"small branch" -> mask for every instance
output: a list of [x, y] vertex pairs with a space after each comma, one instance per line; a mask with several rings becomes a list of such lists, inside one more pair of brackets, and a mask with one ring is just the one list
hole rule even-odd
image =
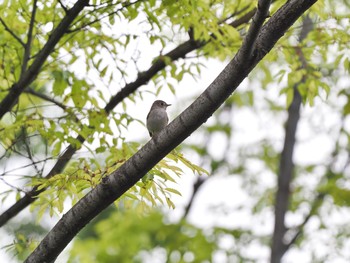
[[256, 12], [257, 9], [255, 8], [253, 9], [241, 17], [236, 20], [232, 21], [229, 25], [236, 28], [239, 26], [240, 26], [249, 22], [252, 18]]
[[185, 208], [185, 211], [183, 216], [182, 217], [182, 218], [186, 218], [188, 215], [188, 214], [192, 207], [194, 199], [198, 192], [198, 191], [201, 187], [206, 181], [207, 179], [201, 176], [198, 176], [196, 181], [193, 185], [193, 191], [189, 201]]
[[[226, 22], [230, 19], [238, 15], [239, 15], [245, 11], [249, 8], [249, 5], [245, 6], [247, 7], [244, 7], [241, 9], [237, 11], [236, 11], [227, 17], [224, 18], [219, 21], [218, 24], [222, 24]], [[254, 12], [255, 14], [255, 11]]]
[[23, 47], [25, 47], [25, 43], [10, 29], [2, 18], [0, 16], [0, 21], [3, 26], [4, 26], [5, 30], [9, 32]]
[[65, 7], [67, 6], [64, 6], [61, 0], [58, 0], [58, 2], [63, 10], [65, 10], [63, 11], [67, 14], [69, 10]]
[[32, 163], [32, 165], [36, 171], [37, 174], [41, 173], [37, 166], [33, 157], [31, 149], [29, 143], [30, 143], [30, 139], [26, 136], [27, 134], [26, 128], [24, 127], [22, 127], [23, 141], [23, 142], [25, 146], [26, 151], [28, 155], [27, 157]]
[[[33, 165], [39, 164], [45, 162], [50, 161], [48, 160], [52, 160], [55, 158], [51, 157], [45, 157], [47, 158], [37, 161], [32, 162], [34, 163], [24, 165], [19, 167], [13, 168], [15, 169], [8, 170], [0, 174], [0, 178], [7, 175], [7, 174], [12, 173], [19, 170], [29, 167]], [[29, 194], [30, 194], [30, 192], [26, 193]], [[0, 225], [1, 227], [1, 223]]]
[[42, 99], [53, 103], [57, 106], [59, 107], [70, 115], [73, 115], [73, 119], [77, 124], [81, 124], [79, 119], [76, 115], [71, 112], [67, 111], [68, 107], [62, 103], [46, 95], [36, 91], [30, 88], [28, 88], [24, 90], [25, 93], [30, 94]]
[[13, 185], [12, 184], [7, 182], [4, 178], [0, 177], [0, 180], [5, 184], [11, 188], [17, 191], [18, 192], [22, 192], [26, 194], [26, 191]]
[[[101, 17], [91, 21], [79, 27], [69, 30], [67, 30], [67, 33], [73, 33], [79, 31], [80, 31], [85, 28], [94, 24], [101, 21], [103, 19], [114, 15], [121, 11], [125, 8], [135, 4], [139, 2], [142, 2], [146, 0], [138, 0], [134, 2], [131, 2], [123, 4], [121, 8], [119, 8], [116, 10]], [[90, 4], [89, 6], [91, 6]]]
[[30, 53], [32, 41], [33, 33], [35, 18], [37, 7], [37, 0], [34, 0], [33, 3], [33, 8], [30, 21], [27, 37], [27, 43], [26, 41], [24, 52], [22, 65], [21, 72], [21, 78], [27, 68], [28, 62], [30, 57]]
[[245, 38], [242, 45], [241, 53], [241, 57], [248, 58], [250, 58], [255, 42], [265, 20], [268, 17], [271, 0], [259, 0], [258, 2], [258, 6], [255, 14], [252, 20], [252, 22], [246, 37]]
[[305, 218], [303, 222], [297, 227], [298, 229], [298, 230], [287, 244], [284, 245], [283, 252], [285, 253], [297, 240], [302, 234], [304, 230], [305, 226], [309, 221], [312, 216], [313, 216], [320, 205], [325, 196], [325, 194], [323, 193], [319, 193], [314, 201], [309, 213], [308, 214]]
[[56, 100], [46, 95], [36, 91], [30, 88], [27, 88], [23, 91], [26, 93], [33, 95], [46, 101], [52, 102], [53, 103], [62, 109], [65, 110], [67, 109], [67, 106]]

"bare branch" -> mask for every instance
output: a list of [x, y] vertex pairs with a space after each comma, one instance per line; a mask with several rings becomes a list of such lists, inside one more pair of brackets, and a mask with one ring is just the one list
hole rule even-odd
[[4, 178], [0, 177], [0, 180], [5, 184], [11, 188], [17, 191], [17, 192], [21, 192], [26, 193], [26, 191], [18, 187], [13, 185], [5, 180]]
[[9, 32], [23, 47], [25, 47], [25, 43], [10, 29], [2, 18], [0, 16], [0, 21], [3, 26], [4, 26], [5, 30]]

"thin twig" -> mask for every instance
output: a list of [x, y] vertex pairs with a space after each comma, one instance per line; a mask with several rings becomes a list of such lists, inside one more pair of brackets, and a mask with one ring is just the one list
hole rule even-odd
[[30, 144], [30, 140], [27, 140], [26, 132], [27, 134], [27, 132], [25, 127], [22, 127], [23, 138], [23, 142], [25, 146], [26, 151], [28, 155], [27, 158], [31, 161], [33, 166], [36, 171], [37, 174], [41, 173], [40, 172], [39, 168], [37, 166], [33, 157], [31, 149], [29, 145]]
[[2, 18], [0, 16], [0, 21], [3, 26], [4, 26], [5, 30], [9, 32], [23, 47], [25, 47], [25, 43], [10, 29]]
[[11, 184], [7, 182], [4, 178], [0, 177], [0, 180], [5, 184], [11, 188], [14, 189], [19, 192], [23, 192], [23, 193], [27, 194], [27, 191], [24, 190]]
[[25, 45], [24, 53], [21, 71], [21, 77], [22, 77], [27, 68], [28, 62], [29, 61], [31, 48], [33, 33], [35, 18], [37, 7], [37, 0], [34, 0], [33, 3], [33, 8], [30, 21], [27, 37], [27, 41]]
[[0, 174], [0, 177], [5, 176], [10, 173], [20, 170], [25, 168], [30, 167], [34, 164], [39, 164], [45, 162], [49, 161], [47, 160], [52, 160], [56, 158], [52, 157], [47, 157], [47, 158], [37, 161], [33, 162], [35, 163], [28, 164], [18, 167], [15, 168], [10, 170], [4, 171], [4, 172]]
[[[87, 23], [82, 25], [82, 26], [69, 30], [67, 30], [67, 33], [73, 33], [81, 30], [87, 27], [104, 19], [105, 18], [110, 17], [116, 14], [121, 11], [125, 8], [130, 6], [139, 2], [146, 1], [144, 0], [138, 0], [134, 2], [125, 3], [123, 6], [112, 12], [102, 16], [103, 17], [100, 17]], [[91, 12], [95, 12], [95, 10], [94, 10]]]
[[61, 0], [58, 0], [58, 2], [63, 10], [64, 10], [67, 15], [68, 11], [68, 10], [66, 6], [64, 6]]
[[33, 95], [46, 101], [52, 102], [53, 103], [62, 109], [65, 110], [67, 109], [67, 106], [56, 100], [46, 95], [36, 91], [31, 88], [27, 88], [23, 91], [26, 93]]

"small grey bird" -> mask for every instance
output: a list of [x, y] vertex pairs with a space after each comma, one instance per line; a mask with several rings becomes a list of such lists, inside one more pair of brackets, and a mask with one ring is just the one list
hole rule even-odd
[[166, 110], [168, 106], [171, 106], [171, 104], [167, 104], [167, 103], [161, 100], [156, 100], [152, 105], [150, 111], [147, 116], [147, 128], [151, 137], [155, 134], [159, 133], [163, 128], [167, 126], [168, 122], [168, 118]]

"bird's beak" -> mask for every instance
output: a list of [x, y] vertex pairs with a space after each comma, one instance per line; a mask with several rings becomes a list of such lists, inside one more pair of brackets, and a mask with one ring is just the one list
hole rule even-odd
[[167, 107], [171, 106], [171, 104], [167, 104]]

